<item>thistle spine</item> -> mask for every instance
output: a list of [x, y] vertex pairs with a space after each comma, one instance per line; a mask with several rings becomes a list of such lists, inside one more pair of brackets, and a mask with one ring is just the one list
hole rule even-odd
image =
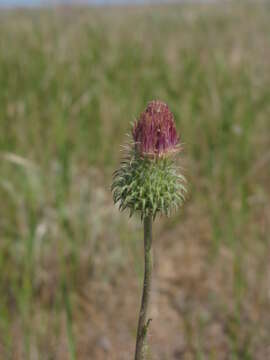
[[148, 329], [151, 319], [147, 319], [150, 295], [152, 274], [152, 224], [158, 213], [169, 216], [172, 212], [177, 210], [182, 204], [184, 200], [186, 191], [185, 186], [185, 179], [183, 175], [179, 174], [176, 166], [174, 156], [180, 151], [179, 137], [176, 130], [173, 115], [165, 103], [158, 101], [153, 101], [148, 104], [146, 109], [141, 115], [139, 119], [134, 125], [132, 132], [133, 142], [127, 150], [127, 156], [122, 162], [120, 167], [114, 174], [112, 188], [114, 203], [118, 203], [120, 211], [129, 209], [131, 217], [136, 212], [140, 214], [141, 218], [144, 222], [144, 283], [138, 324], [135, 355], [135, 360], [145, 360], [146, 341]]

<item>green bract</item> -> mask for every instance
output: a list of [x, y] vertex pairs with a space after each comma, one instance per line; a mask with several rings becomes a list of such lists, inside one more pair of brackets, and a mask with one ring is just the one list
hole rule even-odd
[[151, 215], [154, 219], [158, 213], [167, 215], [168, 216], [182, 204], [186, 190], [184, 184], [186, 182], [184, 177], [177, 172], [177, 168], [172, 158], [161, 158], [153, 159], [145, 157], [141, 157], [138, 153], [131, 149], [126, 159], [123, 160], [119, 169], [115, 172], [112, 187], [114, 203], [119, 203], [119, 209], [122, 211], [126, 209], [130, 209], [130, 217], [135, 211], [140, 214], [142, 219]]

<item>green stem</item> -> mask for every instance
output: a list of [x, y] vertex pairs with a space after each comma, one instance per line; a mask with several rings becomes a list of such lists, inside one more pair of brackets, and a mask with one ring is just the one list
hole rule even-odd
[[145, 351], [146, 339], [148, 327], [151, 319], [147, 319], [147, 315], [150, 296], [151, 285], [152, 273], [152, 216], [149, 216], [144, 219], [144, 253], [145, 259], [144, 280], [143, 291], [140, 311], [138, 324], [136, 345], [135, 360], [144, 360]]

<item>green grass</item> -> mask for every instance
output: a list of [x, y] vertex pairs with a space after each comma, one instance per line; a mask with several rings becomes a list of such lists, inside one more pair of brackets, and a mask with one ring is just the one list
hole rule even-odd
[[[195, 244], [204, 250], [203, 262], [207, 278], [217, 271], [230, 274], [226, 285], [215, 279], [216, 289], [209, 287], [208, 299], [195, 309], [189, 304], [184, 315], [186, 352], [196, 359], [265, 359], [269, 357], [269, 303], [268, 284], [269, 272], [270, 110], [270, 48], [268, 35], [270, 30], [269, 5], [224, 5], [149, 7], [17, 11], [0, 13], [0, 311], [0, 359], [120, 359], [117, 340], [113, 340], [110, 355], [91, 355], [95, 348], [96, 322], [80, 309], [83, 296], [88, 293], [95, 309], [104, 301], [103, 313], [111, 306], [95, 294], [96, 286], [112, 286], [116, 290], [110, 295], [114, 300], [127, 294], [119, 284], [119, 277], [131, 279], [142, 272], [139, 220], [130, 222], [113, 208], [110, 191], [111, 175], [120, 160], [119, 145], [123, 143], [132, 121], [145, 107], [148, 101], [157, 98], [167, 102], [174, 112], [185, 150], [182, 160], [190, 183], [190, 198], [183, 212], [172, 219], [161, 223], [157, 231], [160, 238], [168, 236], [175, 245], [184, 236], [181, 229], [185, 228], [186, 241], [195, 232]], [[208, 344], [211, 324], [219, 324], [222, 328], [220, 349]], [[201, 307], [207, 308], [212, 318], [204, 320]], [[198, 289], [190, 295], [194, 301], [200, 296]], [[89, 324], [89, 335], [84, 333], [84, 321]], [[165, 358], [172, 359], [169, 348]], [[124, 313], [120, 323], [125, 324], [126, 317]], [[160, 242], [156, 246], [161, 249], [166, 246]], [[131, 333], [135, 328], [126, 326]], [[150, 351], [155, 354], [155, 344]], [[199, 279], [196, 288], [201, 286]]]

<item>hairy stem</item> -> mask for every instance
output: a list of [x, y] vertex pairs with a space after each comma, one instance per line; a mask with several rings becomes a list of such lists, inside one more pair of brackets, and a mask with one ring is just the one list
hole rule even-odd
[[144, 279], [143, 291], [140, 311], [138, 324], [136, 345], [135, 360], [144, 360], [147, 333], [148, 327], [151, 319], [147, 319], [147, 314], [150, 295], [151, 286], [152, 270], [152, 216], [149, 216], [144, 219], [144, 254], [145, 258]]

